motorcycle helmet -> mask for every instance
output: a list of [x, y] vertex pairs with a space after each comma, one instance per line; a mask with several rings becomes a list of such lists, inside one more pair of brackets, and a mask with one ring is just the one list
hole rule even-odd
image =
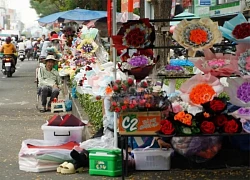
[[11, 37], [7, 37], [6, 39], [6, 43], [10, 43], [12, 41]]

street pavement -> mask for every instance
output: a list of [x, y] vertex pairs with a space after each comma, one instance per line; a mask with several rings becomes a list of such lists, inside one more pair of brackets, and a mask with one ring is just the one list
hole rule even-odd
[[[0, 180], [64, 180], [71, 179], [69, 180], [85, 179], [89, 180], [112, 179], [122, 179], [120, 178], [112, 178], [96, 176], [89, 176], [87, 170], [84, 174], [62, 175], [55, 172], [35, 173], [30, 173], [19, 170], [18, 161], [18, 153], [21, 147], [22, 141], [26, 139], [43, 139], [43, 134], [41, 127], [52, 114], [50, 113], [41, 113], [37, 111], [35, 107], [36, 101], [36, 84], [34, 83], [35, 77], [35, 69], [37, 65], [37, 61], [29, 61], [25, 60], [24, 62], [18, 61], [17, 72], [10, 78], [5, 78], [0, 72], [0, 122], [1, 120], [0, 131]], [[208, 170], [181, 170], [146, 172], [136, 172], [129, 175], [128, 179], [157, 179], [168, 180], [190, 179], [194, 180], [199, 179], [203, 179], [238, 180], [249, 179], [249, 169], [245, 168], [238, 168], [236, 169]]]

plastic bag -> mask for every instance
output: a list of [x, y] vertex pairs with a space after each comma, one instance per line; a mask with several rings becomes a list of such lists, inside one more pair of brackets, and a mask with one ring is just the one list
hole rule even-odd
[[91, 148], [111, 149], [115, 149], [114, 146], [114, 141], [113, 132], [112, 132], [107, 129], [105, 131], [104, 129], [104, 134], [103, 136], [99, 138], [89, 139], [85, 141], [80, 144], [80, 147], [87, 150]]
[[71, 111], [72, 109], [72, 100], [67, 99], [65, 102], [65, 105], [66, 111]]
[[72, 92], [72, 98], [77, 98], [76, 91], [76, 87], [73, 87], [72, 90], [71, 94]]
[[[19, 169], [24, 171], [31, 172], [40, 172], [51, 171], [55, 171], [58, 166], [59, 165], [64, 162], [67, 161], [69, 162], [73, 160], [70, 155], [70, 153], [73, 148], [72, 149], [58, 148], [55, 146], [60, 146], [66, 143], [64, 142], [53, 141], [41, 140], [29, 139], [22, 142], [22, 146], [19, 153]], [[29, 148], [28, 144], [29, 145], [36, 146], [52, 146], [54, 147], [42, 148]]]
[[219, 151], [221, 148], [221, 137], [212, 136], [208, 136], [206, 137], [173, 137], [171, 142], [173, 147], [175, 151], [187, 158], [198, 163], [201, 163], [213, 158]]

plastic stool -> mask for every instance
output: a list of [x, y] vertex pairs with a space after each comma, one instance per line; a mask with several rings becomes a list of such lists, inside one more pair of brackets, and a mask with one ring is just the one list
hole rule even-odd
[[61, 111], [66, 112], [66, 109], [64, 100], [59, 100], [55, 102], [51, 102], [51, 112], [54, 113], [56, 111]]

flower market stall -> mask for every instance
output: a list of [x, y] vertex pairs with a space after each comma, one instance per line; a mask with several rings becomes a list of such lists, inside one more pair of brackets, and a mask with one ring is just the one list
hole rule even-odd
[[[179, 23], [175, 29], [173, 34], [173, 38], [188, 51], [189, 58], [200, 71], [198, 74], [189, 73], [185, 68], [179, 65], [168, 65], [162, 70], [158, 72], [161, 78], [168, 79], [189, 78], [186, 82], [182, 83], [178, 92], [164, 91], [158, 81], [159, 77], [157, 73], [153, 72], [153, 78], [146, 78], [152, 71], [154, 66], [157, 62], [158, 57], [153, 54], [153, 37], [154, 30], [147, 19], [142, 19], [125, 23], [118, 33], [118, 35], [113, 37], [114, 46], [120, 53], [120, 62], [118, 62], [118, 68], [129, 76], [126, 81], [116, 80], [108, 86], [112, 88], [110, 110], [119, 114], [118, 125], [119, 133], [125, 143], [125, 149], [128, 154], [128, 143], [131, 137], [154, 137], [159, 136], [163, 138], [170, 138], [173, 149], [178, 153], [189, 159], [198, 163], [206, 162], [214, 157], [219, 152], [222, 147], [222, 140], [224, 136], [229, 136], [244, 135], [249, 138], [249, 125], [250, 121], [247, 116], [249, 109], [248, 105], [249, 101], [248, 92], [249, 77], [248, 58], [249, 41], [247, 41], [248, 36], [247, 32], [244, 36], [238, 36], [240, 29], [249, 27], [241, 13], [233, 19], [225, 23], [224, 27], [220, 27], [214, 22], [207, 18], [196, 19], [191, 21], [184, 20]], [[235, 54], [217, 53], [213, 53], [210, 49], [214, 46], [220, 46], [223, 36], [237, 43]], [[138, 149], [134, 151], [136, 168], [146, 161], [146, 159], [137, 161]], [[195, 57], [197, 51], [204, 51], [204, 57]], [[161, 170], [160, 162], [152, 162], [157, 169]], [[227, 83], [222, 83], [220, 78], [227, 77]], [[127, 160], [125, 166], [125, 175], [127, 172]], [[145, 149], [152, 147], [153, 143]], [[245, 145], [249, 148], [249, 143]]]

